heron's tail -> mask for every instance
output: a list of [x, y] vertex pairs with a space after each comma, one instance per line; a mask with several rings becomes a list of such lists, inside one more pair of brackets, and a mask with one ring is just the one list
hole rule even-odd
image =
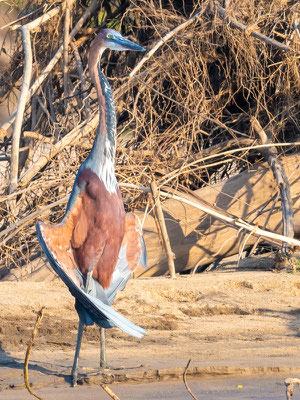
[[106, 304], [101, 300], [84, 292], [72, 278], [68, 272], [68, 269], [63, 266], [52, 251], [48, 247], [45, 241], [39, 222], [38, 222], [36, 226], [38, 239], [43, 250], [49, 262], [52, 267], [69, 289], [71, 293], [81, 305], [85, 307], [92, 316], [95, 321], [107, 320], [110, 326], [116, 326], [125, 332], [135, 337], [140, 338], [147, 332], [144, 329], [136, 325], [114, 310], [110, 305]]

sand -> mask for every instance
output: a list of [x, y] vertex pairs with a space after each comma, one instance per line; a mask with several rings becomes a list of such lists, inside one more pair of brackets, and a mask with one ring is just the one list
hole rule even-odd
[[[175, 377], [180, 375], [190, 357], [195, 374], [241, 374], [283, 372], [300, 372], [299, 343], [300, 313], [299, 301], [300, 293], [300, 274], [287, 272], [225, 270], [193, 276], [181, 276], [174, 280], [167, 278], [131, 279], [125, 290], [119, 294], [115, 302], [115, 309], [137, 324], [147, 329], [147, 334], [141, 339], [132, 338], [115, 327], [107, 332], [107, 346], [108, 360], [112, 370], [107, 372], [108, 380], [123, 380], [119, 376], [127, 377], [130, 381], [152, 380], [160, 376]], [[41, 307], [46, 306], [45, 315], [41, 323], [30, 358], [31, 362], [29, 372], [33, 382], [38, 386], [68, 381], [75, 346], [78, 320], [74, 305], [74, 299], [61, 281], [57, 280], [50, 282], [0, 282], [0, 390], [22, 387], [22, 370], [25, 353], [36, 318], [36, 313]], [[86, 378], [97, 376], [99, 357], [99, 330], [95, 326], [87, 328], [84, 334], [80, 363], [81, 383], [93, 384], [93, 379]]]

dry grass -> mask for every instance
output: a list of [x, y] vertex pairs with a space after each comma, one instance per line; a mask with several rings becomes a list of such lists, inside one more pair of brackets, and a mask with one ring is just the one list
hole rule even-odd
[[[94, 87], [90, 92], [90, 81], [86, 70], [88, 49], [97, 25], [107, 21], [110, 26], [121, 26], [124, 34], [140, 43], [149, 50], [170, 31], [186, 21], [195, 11], [199, 11], [198, 17], [188, 26], [162, 45], [134, 77], [131, 85], [127, 85], [128, 75], [141, 58], [141, 54], [108, 52], [103, 56], [103, 68], [114, 89], [118, 118], [118, 142], [116, 172], [118, 181], [148, 186], [151, 174], [155, 175], [158, 184], [164, 183], [167, 176], [169, 187], [196, 189], [239, 171], [259, 159], [258, 153], [247, 151], [201, 163], [201, 156], [221, 150], [224, 143], [239, 147], [243, 140], [255, 140], [249, 120], [254, 115], [263, 126], [272, 132], [273, 141], [295, 142], [299, 128], [299, 59], [300, 43], [293, 25], [300, 11], [296, 1], [277, 0], [263, 1], [230, 1], [227, 14], [249, 27], [245, 32], [234, 29], [228, 21], [221, 18], [208, 0], [190, 2], [165, 0], [131, 0], [123, 7], [121, 1], [107, 2], [106, 8], [96, 10], [85, 26], [76, 37], [78, 48], [87, 82], [84, 90], [73, 49], [69, 48], [68, 79], [71, 93], [64, 108], [63, 64], [61, 59], [26, 108], [22, 130], [41, 134], [38, 139], [22, 135], [19, 171], [20, 177], [52, 146], [78, 125], [97, 113], [97, 107]], [[0, 210], [3, 217], [0, 228], [0, 279], [8, 267], [25, 265], [40, 254], [34, 227], [37, 217], [57, 222], [64, 213], [63, 201], [58, 206], [35, 215], [36, 211], [64, 197], [70, 192], [77, 169], [86, 156], [92, 144], [94, 132], [90, 132], [63, 149], [14, 194], [8, 196], [9, 168], [1, 176]], [[37, 30], [31, 37], [34, 56], [33, 78], [37, 78], [62, 43], [64, 16], [63, 12]], [[11, 96], [20, 84], [23, 71], [22, 39], [18, 33], [15, 51], [10, 64], [0, 78], [2, 82], [1, 99]], [[24, 23], [34, 19], [56, 3], [36, 0], [27, 4], [19, 16], [25, 15], [38, 8], [37, 12], [21, 22]], [[126, 188], [124, 199], [128, 210], [146, 204], [146, 195]], [[251, 36], [252, 31], [257, 31], [290, 46], [290, 51], [282, 51]], [[11, 137], [2, 132], [1, 154], [10, 157]], [[83, 3], [75, 0], [72, 16], [73, 27], [84, 10]], [[9, 199], [15, 199], [19, 210], [15, 215], [9, 211]], [[180, 167], [195, 159], [199, 161], [182, 171]], [[89, 107], [85, 106], [85, 98], [88, 93]], [[48, 142], [43, 144], [41, 138]]]

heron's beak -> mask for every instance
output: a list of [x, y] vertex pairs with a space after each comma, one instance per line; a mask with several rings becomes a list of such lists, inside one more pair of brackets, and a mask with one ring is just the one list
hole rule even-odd
[[125, 38], [121, 37], [120, 38], [116, 38], [114, 39], [114, 43], [119, 50], [124, 50], [141, 51], [145, 51], [145, 49], [137, 44]]

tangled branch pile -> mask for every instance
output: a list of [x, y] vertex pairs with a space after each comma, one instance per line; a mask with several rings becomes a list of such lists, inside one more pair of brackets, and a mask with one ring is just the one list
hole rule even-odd
[[[259, 158], [258, 153], [245, 151], [208, 163], [201, 160], [203, 156], [227, 148], [254, 144], [254, 138], [249, 119], [254, 116], [272, 133], [273, 141], [295, 142], [299, 131], [299, 60], [300, 40], [297, 25], [298, 2], [283, 0], [257, 1], [251, 0], [226, 2], [226, 10], [219, 3], [206, 0], [183, 1], [160, 0], [76, 1], [51, 1], [36, 0], [27, 3], [19, 15], [22, 19], [16, 23], [25, 25], [59, 5], [61, 11], [31, 32], [33, 55], [32, 85], [49, 64], [57, 51], [89, 6], [91, 10], [81, 28], [71, 35], [68, 50], [50, 70], [42, 84], [37, 87], [27, 103], [23, 119], [18, 162], [18, 190], [8, 190], [11, 184], [10, 165], [14, 164], [11, 156], [13, 119], [0, 129], [1, 147], [1, 175], [0, 278], [10, 266], [22, 266], [40, 255], [34, 227], [37, 217], [55, 222], [61, 219], [77, 169], [90, 150], [97, 123], [97, 100], [86, 68], [89, 45], [100, 25], [120, 29], [124, 35], [143, 45], [149, 51], [142, 62], [140, 53], [108, 52], [104, 54], [102, 66], [114, 90], [118, 117], [118, 140], [116, 174], [119, 181], [148, 186], [151, 174], [154, 174], [159, 185], [167, 184], [174, 188], [196, 189], [244, 169]], [[24, 63], [22, 36], [11, 31], [10, 35], [16, 35], [14, 52], [7, 68], [1, 75], [1, 101], [13, 95], [22, 82]], [[146, 200], [145, 194], [129, 189], [123, 192], [127, 209], [142, 207]]]

